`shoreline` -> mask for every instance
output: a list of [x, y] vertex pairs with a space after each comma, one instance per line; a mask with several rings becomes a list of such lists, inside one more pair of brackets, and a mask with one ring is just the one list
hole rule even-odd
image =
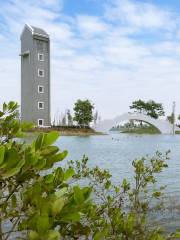
[[62, 136], [95, 136], [100, 135], [98, 136], [105, 135], [107, 134], [101, 132], [97, 132], [93, 129], [89, 127], [85, 128], [75, 127], [50, 127], [48, 128], [35, 128], [31, 130], [23, 132], [28, 136], [37, 135], [39, 135], [37, 134], [44, 132], [42, 133], [47, 133], [53, 131], [58, 131], [61, 137]]
[[127, 128], [119, 128], [118, 130], [119, 132], [125, 134], [123, 133], [134, 134], [152, 134], [150, 135], [155, 134], [161, 134], [159, 130], [153, 126], [150, 126], [146, 127], [148, 126], [143, 127], [145, 126], [141, 127]]

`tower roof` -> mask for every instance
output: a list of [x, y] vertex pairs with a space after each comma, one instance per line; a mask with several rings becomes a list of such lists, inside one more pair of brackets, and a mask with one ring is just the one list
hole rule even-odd
[[49, 34], [47, 34], [47, 32], [41, 28], [40, 28], [26, 24], [25, 25], [25, 29], [26, 27], [31, 31], [32, 35], [43, 36], [41, 37], [49, 38]]
[[49, 36], [43, 29], [33, 26], [31, 26], [33, 30], [33, 35], [41, 35], [45, 37], [49, 38]]

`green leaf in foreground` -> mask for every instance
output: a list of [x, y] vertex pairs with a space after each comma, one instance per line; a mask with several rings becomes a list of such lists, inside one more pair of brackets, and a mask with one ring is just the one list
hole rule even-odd
[[31, 231], [29, 234], [29, 240], [39, 240], [39, 234], [35, 231]]
[[47, 240], [60, 240], [61, 238], [61, 237], [59, 232], [55, 230], [50, 230], [52, 231], [49, 231], [48, 235]]
[[63, 213], [62, 220], [66, 222], [72, 221], [75, 222], [79, 222], [80, 220], [80, 213], [76, 212], [72, 213], [68, 213], [64, 214]]
[[68, 168], [64, 174], [64, 181], [66, 181], [70, 178], [75, 174], [75, 172], [73, 168], [69, 168], [69, 170]]
[[84, 202], [84, 199], [83, 190], [78, 187], [80, 186], [75, 186], [74, 189], [74, 199], [77, 204], [80, 204]]
[[53, 215], [56, 215], [60, 213], [64, 205], [64, 199], [63, 198], [60, 198], [56, 199], [53, 203], [52, 207], [52, 211]]
[[49, 222], [49, 218], [46, 214], [45, 216], [39, 216], [37, 220], [37, 228], [38, 232], [42, 234], [46, 232], [49, 228], [50, 227]]
[[0, 166], [2, 164], [4, 160], [5, 148], [4, 146], [0, 146]]
[[97, 232], [94, 237], [94, 240], [104, 240], [105, 238], [105, 236], [103, 232]]
[[54, 144], [52, 143], [56, 143], [55, 142], [59, 137], [59, 133], [57, 131], [53, 131], [45, 135], [44, 142], [44, 146], [48, 146]]
[[[158, 209], [162, 210], [161, 206], [163, 193], [164, 188], [156, 188], [153, 184], [157, 179], [156, 175], [164, 169], [167, 158], [158, 153], [152, 158], [147, 157], [133, 161], [135, 184], [130, 185], [126, 180], [114, 185], [109, 171], [96, 167], [89, 167], [85, 157], [81, 160], [67, 162], [64, 164], [60, 163], [67, 155], [67, 151], [61, 152], [58, 147], [51, 145], [59, 138], [59, 133], [40, 134], [36, 140], [32, 143], [25, 143], [16, 140], [17, 129], [23, 129], [18, 119], [17, 108], [17, 104], [12, 102], [4, 105], [3, 115], [0, 119], [0, 135], [4, 137], [0, 144], [0, 229], [4, 230], [3, 228], [7, 222], [12, 222], [8, 227], [9, 234], [8, 239], [5, 233], [0, 238], [8, 240], [15, 239], [14, 231], [18, 230], [18, 235], [30, 240], [57, 240], [64, 239], [68, 240], [72, 239], [115, 240], [122, 239], [135, 240], [168, 240], [169, 236], [159, 228], [158, 223], [151, 227], [148, 220], [149, 212], [153, 213], [155, 209], [158, 216]], [[170, 236], [180, 238], [180, 232], [178, 231]], [[89, 122], [80, 122], [83, 127]], [[83, 184], [80, 188], [79, 184]]]

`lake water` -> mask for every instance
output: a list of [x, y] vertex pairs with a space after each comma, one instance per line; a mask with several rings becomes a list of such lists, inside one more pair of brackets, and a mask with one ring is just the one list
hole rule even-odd
[[[168, 204], [168, 210], [164, 211], [160, 214], [156, 215], [155, 218], [159, 220], [158, 223], [168, 231], [173, 232], [180, 227], [180, 135], [170, 136], [172, 135], [143, 135], [121, 134], [114, 132], [112, 132], [108, 135], [82, 137], [70, 136], [63, 136], [58, 139], [56, 143], [61, 150], [68, 150], [69, 154], [66, 160], [76, 160], [81, 159], [84, 155], [88, 156], [90, 166], [98, 166], [102, 168], [107, 169], [111, 172], [113, 181], [116, 183], [121, 183], [122, 178], [126, 178], [130, 181], [133, 181], [133, 172], [132, 161], [136, 158], [142, 157], [146, 155], [153, 156], [157, 150], [163, 153], [171, 149], [170, 158], [168, 162], [169, 167], [165, 169], [162, 173], [158, 174], [158, 184], [162, 185], [166, 185], [166, 197]], [[5, 224], [5, 229], [9, 227], [9, 223]], [[65, 161], [59, 163], [60, 165], [65, 164]], [[14, 235], [11, 239], [15, 239]], [[27, 140], [32, 142], [32, 139]]]
[[147, 155], [153, 156], [157, 150], [163, 153], [169, 150], [171, 151], [170, 155], [170, 160], [168, 160], [168, 166], [162, 173], [158, 174], [158, 184], [166, 185], [166, 196], [171, 200], [170, 208], [177, 205], [177, 209], [162, 216], [162, 222], [164, 225], [168, 225], [169, 229], [175, 230], [174, 229], [180, 226], [180, 159], [180, 135], [139, 135], [112, 133], [109, 135], [98, 136], [78, 137], [75, 136], [71, 137], [67, 137], [63, 136], [58, 139], [57, 144], [61, 150], [68, 150], [69, 153], [67, 159], [70, 160], [70, 159], [74, 160], [81, 159], [83, 155], [89, 156], [89, 166], [95, 166], [97, 165], [102, 168], [109, 169], [112, 175], [113, 181], [118, 184], [123, 178], [127, 178], [129, 181], [133, 181], [133, 172], [132, 161], [137, 158]]
[[131, 180], [133, 172], [132, 161], [137, 158], [147, 155], [153, 156], [157, 150], [163, 153], [169, 150], [171, 151], [170, 155], [170, 160], [167, 161], [169, 167], [162, 172], [158, 177], [158, 182], [162, 183], [167, 185], [167, 189], [168, 193], [172, 193], [180, 196], [180, 135], [170, 136], [172, 135], [138, 135], [122, 134], [112, 133], [114, 134], [99, 136], [77, 137], [75, 136], [71, 137], [67, 137], [63, 136], [58, 139], [57, 144], [61, 150], [67, 149], [69, 153], [67, 159], [78, 160], [76, 159], [81, 159], [83, 155], [88, 156], [90, 166], [95, 166], [97, 165], [105, 169], [109, 169], [112, 175], [115, 182], [119, 182], [121, 180], [125, 177]]

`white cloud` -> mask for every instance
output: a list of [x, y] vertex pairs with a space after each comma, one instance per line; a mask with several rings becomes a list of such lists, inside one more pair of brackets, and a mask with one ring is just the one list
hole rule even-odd
[[166, 29], [174, 27], [175, 21], [174, 23], [173, 15], [171, 12], [166, 10], [147, 2], [128, 0], [113, 0], [111, 6], [107, 4], [106, 11], [106, 15], [109, 19], [114, 20], [119, 20], [124, 24], [129, 24], [135, 27], [140, 28], [159, 28]]
[[[50, 1], [44, 0], [37, 1], [33, 0], [27, 1], [13, 0], [12, 2], [4, 1], [0, 9], [0, 15], [3, 20], [3, 25], [0, 35], [0, 79], [2, 79], [0, 85], [0, 101], [5, 101], [12, 99], [20, 101], [20, 59], [18, 55], [20, 48], [20, 42], [19, 37], [25, 22], [45, 29], [51, 35], [51, 54], [52, 104], [52, 116], [59, 108], [62, 112], [67, 108], [72, 108], [74, 101], [78, 98], [90, 98], [96, 105], [103, 117], [110, 117], [128, 111], [128, 107], [131, 101], [137, 98], [154, 99], [158, 101], [163, 102], [168, 109], [172, 101], [176, 100], [180, 104], [179, 86], [180, 66], [179, 62], [180, 56], [180, 44], [176, 38], [177, 34], [174, 27], [179, 25], [177, 16], [170, 11], [151, 4], [135, 1], [113, 0], [110, 4], [106, 5], [106, 12], [101, 16], [87, 15], [87, 13], [75, 15], [74, 17], [66, 15], [63, 11], [62, 1], [54, 0]], [[140, 31], [142, 36], [138, 37]]]
[[108, 25], [107, 25], [98, 17], [82, 15], [78, 15], [77, 17], [77, 21], [78, 27], [81, 33], [84, 34], [92, 35], [97, 34], [102, 34], [106, 32], [107, 32], [108, 28]]

